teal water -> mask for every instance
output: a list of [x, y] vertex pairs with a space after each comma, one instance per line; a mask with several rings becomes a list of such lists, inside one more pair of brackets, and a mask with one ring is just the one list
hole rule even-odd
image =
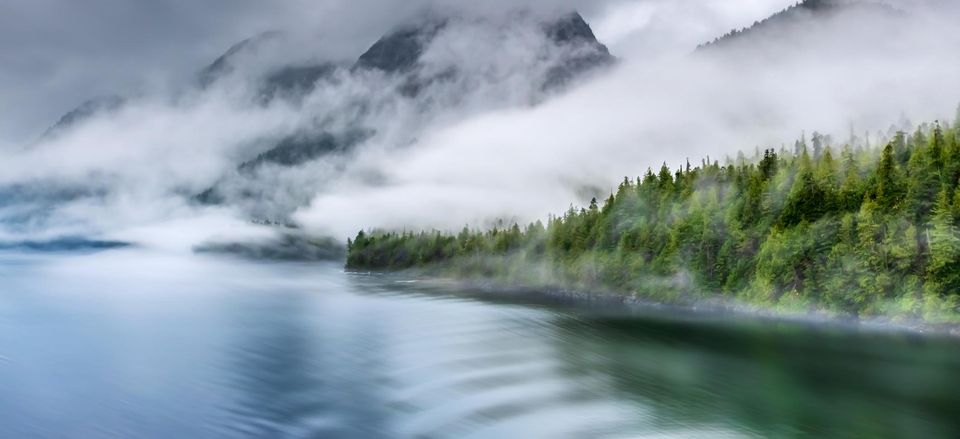
[[207, 437], [372, 438], [834, 437], [960, 438], [960, 343], [956, 339], [861, 327], [750, 319], [655, 310], [628, 312], [568, 305], [424, 286], [395, 277], [346, 274], [337, 265], [273, 264], [143, 253], [131, 248], [84, 255], [0, 255], [0, 438], [203, 438]]

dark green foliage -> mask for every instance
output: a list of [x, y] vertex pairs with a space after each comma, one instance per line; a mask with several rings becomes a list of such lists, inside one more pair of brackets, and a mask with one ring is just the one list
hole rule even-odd
[[651, 170], [635, 180], [626, 178], [602, 204], [594, 198], [586, 208], [570, 208], [561, 216], [525, 227], [499, 225], [487, 231], [465, 229], [455, 235], [439, 232], [406, 233], [362, 232], [349, 245], [348, 268], [382, 270], [425, 268], [462, 276], [595, 290], [629, 292], [663, 300], [721, 296], [752, 302], [795, 308], [815, 308], [855, 314], [897, 314], [934, 319], [955, 318], [960, 297], [960, 147], [957, 143], [958, 125], [924, 125], [910, 136], [898, 131], [892, 139], [873, 139], [883, 146], [875, 150], [863, 144], [844, 146], [836, 156], [826, 137], [814, 134], [814, 156], [808, 153], [806, 141], [798, 141], [794, 152], [766, 150], [752, 161], [741, 157], [723, 166], [705, 159], [698, 168], [687, 165], [673, 172], [665, 163], [656, 174]]

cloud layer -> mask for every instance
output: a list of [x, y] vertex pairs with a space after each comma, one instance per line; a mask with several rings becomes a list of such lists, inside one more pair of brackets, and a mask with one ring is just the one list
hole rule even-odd
[[[258, 2], [236, 3], [230, 21], [190, 2], [163, 3], [188, 37], [164, 47], [124, 51], [119, 42], [107, 56], [138, 58], [152, 52], [159, 61], [173, 58], [163, 51], [182, 47], [181, 64], [121, 67], [108, 82], [140, 89], [136, 102], [107, 117], [97, 118], [56, 139], [23, 152], [8, 151], [0, 167], [0, 186], [81, 190], [94, 194], [48, 205], [34, 199], [0, 208], [6, 222], [1, 239], [31, 234], [101, 233], [142, 241], [197, 241], [216, 234], [258, 235], [245, 225], [246, 213], [226, 207], [196, 208], [188, 199], [234, 172], [237, 164], [271, 141], [298, 130], [348, 126], [359, 121], [378, 132], [350, 154], [294, 168], [271, 168], [258, 178], [253, 204], [284, 203], [284, 197], [302, 198], [305, 203], [291, 218], [311, 231], [345, 238], [360, 228], [458, 227], [502, 218], [535, 219], [611, 190], [623, 176], [636, 176], [666, 160], [672, 165], [790, 142], [804, 130], [827, 132], [842, 140], [853, 124], [858, 132], [883, 130], [906, 114], [918, 121], [950, 116], [960, 99], [960, 62], [950, 55], [960, 42], [960, 34], [949, 24], [957, 9], [941, 2], [932, 9], [913, 5], [908, 14], [891, 18], [842, 15], [801, 22], [796, 30], [722, 52], [690, 55], [696, 45], [735, 27], [746, 26], [791, 2], [771, 1], [652, 0], [593, 2], [583, 10], [598, 35], [622, 61], [613, 71], [592, 76], [566, 94], [540, 102], [530, 82], [542, 65], [530, 53], [543, 54], [537, 36], [519, 30], [488, 41], [483, 29], [463, 25], [441, 35], [425, 54], [426, 64], [438, 69], [452, 64], [472, 73], [412, 100], [395, 95], [391, 77], [341, 75], [297, 102], [250, 103], [256, 92], [242, 75], [206, 91], [169, 92], [169, 86], [143, 87], [141, 79], [154, 74], [166, 85], [214, 59], [207, 46], [225, 47], [260, 30], [285, 27], [302, 36], [281, 55], [296, 59], [345, 60], [356, 56], [402, 16], [418, 13], [435, 2], [300, 2], [287, 0], [267, 9]], [[2, 80], [3, 101], [46, 100], [44, 82], [59, 77], [73, 95], [109, 89], [95, 80], [97, 69], [66, 57], [53, 74], [34, 74], [39, 92], [18, 95], [9, 84], [26, 83], [33, 61], [24, 61]], [[454, 5], [460, 15], [499, 21], [514, 4], [492, 2], [479, 9]], [[542, 15], [559, 7], [586, 5], [543, 1], [526, 5]], [[49, 14], [42, 1], [17, 13]], [[47, 102], [32, 111], [45, 114], [54, 104]], [[233, 23], [203, 28], [208, 19]], [[93, 35], [76, 44], [99, 45]], [[29, 127], [30, 113], [14, 123]], [[188, 49], [191, 37], [204, 42]], [[874, 38], [877, 28], [890, 38]], [[175, 18], [190, 13], [196, 21]], [[50, 60], [60, 54], [49, 48]]]
[[[151, 93], [178, 87], [232, 44], [265, 31], [282, 30], [309, 34], [313, 43], [308, 49], [313, 56], [346, 59], [361, 53], [387, 29], [428, 8], [442, 7], [492, 13], [518, 8], [549, 10], [579, 8], [590, 21], [607, 21], [611, 24], [598, 26], [611, 39], [629, 38], [657, 14], [674, 16], [718, 10], [718, 16], [698, 17], [685, 23], [697, 22], [698, 37], [705, 37], [738, 26], [788, 3], [781, 0], [750, 0], [731, 8], [728, 2], [709, 0], [643, 0], [632, 2], [625, 0], [584, 1], [576, 0], [544, 0], [469, 2], [434, 0], [281, 0], [266, 2], [254, 0], [214, 0], [199, 2], [187, 0], [91, 0], [80, 2], [61, 0], [9, 0], [0, 5], [0, 82], [0, 145], [11, 147], [32, 141], [62, 114], [87, 99], [101, 95]], [[648, 10], [642, 18], [630, 10]], [[665, 30], [680, 35], [679, 27]], [[661, 29], [669, 23], [661, 19]]]

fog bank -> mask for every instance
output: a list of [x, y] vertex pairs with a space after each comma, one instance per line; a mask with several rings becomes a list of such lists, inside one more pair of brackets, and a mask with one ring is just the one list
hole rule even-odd
[[[654, 1], [613, 1], [590, 4], [531, 2], [524, 13], [495, 2], [477, 8], [443, 5], [443, 14], [457, 18], [426, 45], [415, 75], [427, 83], [413, 94], [403, 92], [412, 76], [350, 70], [349, 63], [383, 32], [435, 5], [420, 1], [357, 21], [356, 29], [344, 29], [362, 8], [334, 2], [276, 21], [296, 30], [258, 50], [245, 51], [229, 74], [209, 88], [187, 86], [135, 92], [127, 104], [25, 148], [7, 140], [0, 171], [0, 239], [10, 240], [68, 235], [96, 235], [180, 250], [210, 239], [263, 239], [276, 232], [250, 222], [268, 220], [343, 239], [362, 228], [457, 228], [501, 219], [529, 221], [609, 193], [624, 176], [634, 177], [665, 162], [676, 168], [683, 163], [790, 144], [804, 132], [829, 133], [838, 145], [854, 134], [885, 132], [905, 116], [916, 122], [953, 118], [960, 99], [960, 61], [952, 55], [960, 42], [957, 6], [944, 2], [890, 2], [897, 12], [853, 9], [823, 15], [799, 13], [787, 25], [743, 36], [730, 44], [701, 50], [695, 48], [734, 27], [744, 27], [787, 5], [781, 1]], [[579, 6], [599, 39], [620, 61], [614, 66], [589, 72], [556, 92], [543, 91], [542, 81], [556, 64], [587, 49], [555, 45], [539, 30], [544, 18]], [[249, 173], [238, 167], [290, 136], [346, 135], [363, 132], [350, 147], [293, 166], [266, 164]], [[277, 64], [301, 66], [328, 62], [334, 72], [295, 94], [265, 100], [258, 81]], [[212, 187], [223, 188], [230, 201], [212, 206], [195, 202], [197, 195]], [[327, 23], [340, 21], [317, 40], [304, 23]]]

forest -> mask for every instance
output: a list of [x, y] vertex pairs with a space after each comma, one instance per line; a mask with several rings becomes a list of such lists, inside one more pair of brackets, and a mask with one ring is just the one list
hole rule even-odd
[[567, 288], [580, 291], [624, 294], [662, 302], [682, 303], [714, 299], [793, 311], [814, 310], [845, 315], [917, 318], [937, 322], [957, 322], [960, 302], [960, 108], [955, 121], [927, 123], [912, 128], [908, 121], [874, 136], [854, 136], [838, 145], [829, 137], [814, 132], [808, 141], [806, 134], [790, 147], [768, 149], [719, 161], [706, 158], [694, 167], [688, 162], [674, 170], [666, 164], [635, 178], [625, 178], [608, 197], [525, 226], [501, 222], [485, 229], [465, 228], [458, 233], [439, 231], [362, 231], [348, 242], [348, 270], [387, 271], [417, 269], [427, 274], [494, 281], [508, 285]]

